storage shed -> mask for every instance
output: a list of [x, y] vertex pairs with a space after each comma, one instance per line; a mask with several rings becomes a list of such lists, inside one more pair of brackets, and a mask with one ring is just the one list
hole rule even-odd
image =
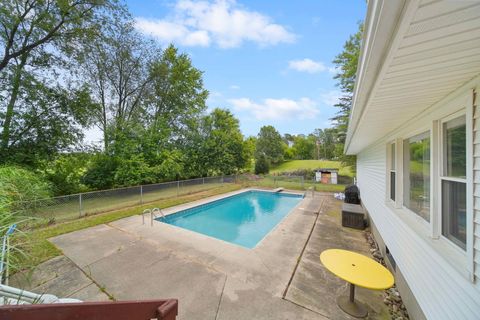
[[319, 169], [315, 170], [315, 181], [318, 182], [326, 184], [337, 184], [338, 182], [338, 169], [332, 168], [326, 168], [322, 169]]

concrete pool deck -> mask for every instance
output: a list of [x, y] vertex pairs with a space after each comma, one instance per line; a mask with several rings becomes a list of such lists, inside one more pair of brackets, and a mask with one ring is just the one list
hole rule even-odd
[[[110, 223], [55, 237], [50, 240], [62, 250], [65, 256], [56, 259], [73, 269], [66, 274], [77, 272], [82, 281], [65, 281], [69, 277], [60, 274], [37, 287], [47, 289], [60, 296], [77, 297], [84, 300], [96, 300], [110, 298], [121, 300], [161, 298], [179, 298], [179, 319], [352, 319], [337, 307], [334, 301], [338, 294], [347, 292], [346, 284], [329, 273], [321, 266], [318, 257], [322, 250], [333, 247], [350, 249], [369, 254], [369, 248], [363, 236], [363, 232], [339, 227], [339, 202], [329, 193], [317, 193], [314, 198], [307, 197], [287, 216], [253, 249], [248, 249], [200, 234], [156, 221], [151, 228], [148, 217], [143, 225], [141, 216], [133, 216]], [[370, 306], [370, 319], [384, 319], [388, 313], [381, 293], [359, 289], [356, 296]], [[166, 210], [170, 213], [219, 198], [217, 196]], [[75, 285], [79, 288], [75, 292], [71, 287]], [[61, 292], [69, 287], [69, 292]]]

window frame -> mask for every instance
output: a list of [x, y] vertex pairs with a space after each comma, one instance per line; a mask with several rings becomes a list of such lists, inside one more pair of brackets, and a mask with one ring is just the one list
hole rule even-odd
[[[433, 170], [432, 166], [434, 153], [433, 141], [434, 131], [432, 125], [426, 125], [416, 130], [411, 132], [409, 135], [402, 139], [402, 145], [401, 154], [399, 155], [402, 162], [402, 170], [401, 174], [402, 184], [402, 198], [401, 209], [416, 220], [421, 222], [421, 227], [425, 229], [427, 233], [431, 234], [430, 229], [431, 231], [432, 226], [433, 216], [433, 196], [432, 198], [433, 191], [432, 187], [434, 186], [433, 177]], [[425, 220], [422, 216], [409, 208], [405, 206], [404, 199], [405, 171], [404, 145], [406, 140], [408, 140], [414, 137], [428, 132], [430, 140], [430, 200], [429, 217], [429, 221]]]
[[[386, 201], [392, 204], [396, 204], [398, 200], [398, 189], [397, 191], [398, 185], [398, 167], [397, 165], [398, 161], [397, 152], [398, 152], [397, 147], [397, 141], [395, 140], [387, 143], [387, 167], [386, 169], [387, 183]], [[391, 198], [391, 174], [393, 171], [395, 174], [395, 200]], [[392, 146], [395, 150], [395, 154], [392, 153]], [[392, 168], [392, 163], [395, 163], [395, 168]]]
[[[471, 138], [469, 127], [467, 111], [466, 108], [460, 110], [442, 118], [437, 121], [438, 139], [437, 143], [439, 153], [437, 159], [437, 163], [438, 167], [435, 175], [436, 181], [435, 183], [438, 195], [436, 203], [436, 210], [435, 215], [436, 225], [434, 229], [433, 237], [439, 239], [447, 245], [463, 255], [466, 255], [468, 251], [469, 225], [468, 227], [469, 216], [468, 211], [474, 209], [469, 206], [469, 174], [469, 149], [471, 149], [469, 142]], [[465, 183], [466, 187], [466, 193], [467, 197], [466, 202], [466, 217], [467, 221], [466, 230], [466, 238], [465, 249], [464, 249], [447, 237], [443, 235], [443, 222], [442, 207], [443, 203], [442, 194], [442, 181], [448, 181]], [[465, 118], [466, 134], [466, 179], [454, 177], [445, 176], [445, 160], [444, 125], [448, 122], [459, 118], [463, 116]]]

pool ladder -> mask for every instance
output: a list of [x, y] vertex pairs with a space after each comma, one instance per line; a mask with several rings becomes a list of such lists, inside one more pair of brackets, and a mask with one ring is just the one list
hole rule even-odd
[[161, 209], [157, 208], [152, 208], [154, 209], [145, 209], [142, 214], [142, 224], [145, 224], [145, 215], [149, 213], [150, 217], [151, 226], [153, 226], [153, 220], [156, 218], [160, 217], [165, 218], [165, 216]]

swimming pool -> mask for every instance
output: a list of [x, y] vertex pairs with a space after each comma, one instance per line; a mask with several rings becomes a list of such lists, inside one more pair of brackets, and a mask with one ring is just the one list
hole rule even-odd
[[181, 211], [156, 220], [239, 245], [248, 248], [253, 248], [300, 202], [303, 196], [298, 194], [278, 193], [263, 191], [250, 190], [244, 192]]

